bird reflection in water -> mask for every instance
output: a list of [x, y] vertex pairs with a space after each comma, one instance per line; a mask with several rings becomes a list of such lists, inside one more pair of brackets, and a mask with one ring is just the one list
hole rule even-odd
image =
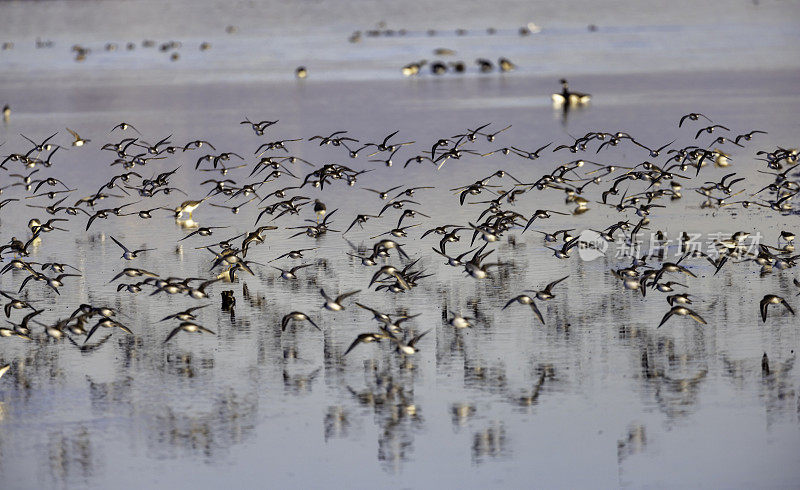
[[471, 452], [472, 460], [474, 464], [479, 465], [490, 459], [508, 458], [510, 455], [510, 451], [507, 446], [508, 444], [504, 423], [495, 421], [488, 427], [473, 434]]
[[450, 410], [451, 414], [451, 421], [454, 429], [457, 430], [462, 427], [464, 427], [475, 414], [476, 412], [476, 408], [474, 404], [468, 403], [453, 403]]
[[624, 438], [617, 440], [617, 456], [619, 477], [622, 481], [623, 462], [627, 457], [644, 452], [647, 445], [647, 440], [645, 426], [639, 423], [633, 423], [628, 428], [627, 434]]
[[96, 457], [91, 441], [89, 429], [82, 425], [75, 427], [74, 432], [66, 433], [61, 431], [49, 433], [47, 443], [48, 459], [51, 478], [54, 483], [84, 481], [93, 475], [95, 469], [93, 465]]
[[[763, 401], [766, 414], [767, 427], [771, 427], [779, 421], [789, 421], [800, 415], [800, 405], [791, 372], [794, 366], [795, 358], [794, 352], [786, 359], [779, 361], [771, 358], [765, 353], [762, 358], [761, 367], [762, 374], [760, 396]], [[756, 366], [751, 370], [756, 371]]]
[[425, 427], [420, 408], [414, 403], [413, 386], [407, 387], [409, 376], [398, 376], [393, 373], [395, 368], [388, 366], [380, 367], [377, 363], [366, 361], [365, 366], [365, 380], [367, 387], [361, 391], [357, 391], [348, 385], [347, 389], [359, 405], [372, 411], [374, 420], [379, 429], [378, 450], [378, 460], [382, 462], [386, 470], [395, 473], [400, 471], [402, 462], [407, 460], [413, 447], [413, 434]]
[[326, 442], [332, 438], [346, 438], [348, 435], [348, 430], [350, 426], [349, 415], [347, 411], [342, 406], [329, 406], [326, 412], [323, 420], [324, 432], [324, 438]]

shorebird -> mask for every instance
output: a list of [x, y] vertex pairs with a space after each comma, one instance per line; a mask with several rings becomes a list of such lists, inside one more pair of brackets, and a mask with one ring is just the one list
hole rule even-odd
[[458, 329], [467, 328], [473, 326], [472, 321], [474, 321], [474, 318], [462, 316], [461, 314], [451, 311], [450, 310], [450, 314], [454, 316], [447, 320], [448, 324]]
[[681, 127], [685, 120], [688, 119], [691, 121], [696, 121], [701, 117], [702, 117], [708, 121], [713, 123], [713, 121], [706, 116], [700, 113], [688, 113], [690, 114], [683, 115], [680, 119], [679, 123], [679, 127]]
[[139, 253], [149, 251], [156, 250], [153, 248], [147, 248], [134, 250], [132, 251], [126, 247], [120, 242], [115, 238], [110, 235], [109, 236], [118, 246], [122, 248], [124, 254], [119, 258], [122, 258], [129, 261], [137, 258]]
[[507, 302], [502, 309], [504, 310], [512, 304], [516, 302], [525, 305], [529, 305], [534, 314], [539, 320], [543, 324], [545, 324], [541, 311], [538, 308], [533, 298], [527, 295], [518, 295]]
[[175, 335], [181, 331], [192, 333], [206, 333], [216, 335], [214, 332], [200, 325], [194, 323], [190, 321], [184, 321], [179, 326], [172, 330], [164, 342], [165, 343], [172, 339]]
[[177, 241], [182, 241], [196, 234], [203, 237], [207, 236], [211, 236], [213, 234], [213, 230], [220, 229], [229, 228], [229, 226], [212, 226], [208, 227], [199, 227], [197, 230], [193, 231], [186, 236]]
[[181, 219], [184, 214], [188, 215], [188, 219], [191, 219], [193, 211], [197, 209], [207, 198], [207, 197], [200, 200], [188, 200], [183, 202], [178, 206], [174, 210], [175, 215], [175, 219]]
[[531, 292], [535, 293], [535, 298], [544, 301], [552, 299], [556, 296], [552, 293], [552, 288], [569, 277], [569, 275], [561, 278], [548, 284], [544, 289], [539, 291], [531, 290], [526, 290], [523, 292]]
[[390, 338], [390, 335], [387, 333], [363, 333], [358, 335], [356, 339], [352, 342], [348, 348], [343, 354], [342, 356], [346, 356], [350, 352], [358, 345], [362, 343], [380, 342], [382, 340]]
[[133, 129], [137, 134], [141, 135], [141, 134], [134, 126], [130, 124], [125, 122], [121, 122], [112, 128], [109, 132], [110, 133], [117, 129], [119, 129], [123, 131], [125, 131], [129, 129]]
[[783, 304], [788, 311], [793, 315], [795, 315], [794, 311], [791, 307], [786, 300], [776, 295], [770, 294], [766, 294], [759, 303], [761, 316], [764, 323], [766, 323], [768, 306], [771, 304]]
[[85, 345], [99, 327], [110, 328], [118, 328], [122, 330], [129, 335], [133, 335], [133, 332], [127, 327], [121, 323], [117, 321], [113, 320], [109, 318], [102, 318], [98, 323], [94, 325], [87, 335], [84, 341]]
[[346, 293], [341, 294], [334, 299], [330, 297], [325, 293], [324, 289], [320, 289], [320, 293], [325, 300], [323, 307], [331, 311], [341, 311], [345, 309], [342, 303], [343, 300], [350, 296], [360, 292], [360, 290], [351, 291]]
[[278, 267], [270, 266], [275, 269], [281, 271], [280, 277], [287, 280], [292, 280], [297, 279], [295, 272], [302, 268], [308, 267], [314, 265], [309, 263], [310, 264], [303, 264], [293, 267], [288, 270], [282, 269]]
[[307, 321], [318, 330], [321, 331], [323, 330], [309, 317], [304, 313], [298, 311], [294, 311], [289, 313], [282, 318], [281, 325], [281, 330], [285, 331], [290, 321], [294, 320], [299, 321]]
[[428, 330], [415, 336], [409, 341], [407, 343], [396, 337], [392, 336], [389, 337], [390, 340], [395, 343], [397, 347], [397, 351], [402, 353], [406, 355], [413, 355], [420, 350], [418, 349], [415, 344], [432, 330]]
[[187, 294], [193, 298], [198, 299], [204, 299], [208, 297], [208, 294], [204, 291], [208, 286], [215, 283], [221, 279], [216, 277], [215, 279], [209, 280], [202, 283], [196, 288], [189, 288], [188, 292]]
[[684, 306], [676, 305], [678, 306], [674, 306], [665, 314], [657, 328], [660, 328], [670, 318], [674, 315], [684, 316], [688, 316], [694, 320], [701, 324], [706, 324], [706, 321], [699, 315], [690, 309]]
[[75, 147], [80, 147], [84, 145], [85, 143], [90, 142], [90, 140], [81, 138], [78, 134], [78, 133], [68, 128], [66, 128], [69, 133], [73, 136], [74, 140], [71, 144]]
[[109, 282], [110, 283], [123, 276], [134, 277], [147, 276], [155, 278], [160, 276], [154, 273], [150, 272], [143, 269], [131, 268], [124, 268], [123, 271], [114, 276]]

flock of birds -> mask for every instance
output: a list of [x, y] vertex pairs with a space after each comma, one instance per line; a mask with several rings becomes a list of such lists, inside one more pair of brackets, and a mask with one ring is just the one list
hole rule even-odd
[[[432, 245], [432, 251], [472, 280], [481, 281], [512, 265], [489, 260], [499, 240], [535, 231], [557, 260], [575, 260], [574, 251], [598, 245], [573, 229], [548, 230], [547, 220], [555, 215], [583, 214], [593, 200], [618, 213], [618, 219], [594, 230], [603, 241], [636, 244], [645, 230], [655, 230], [649, 215], [683, 198], [687, 188], [702, 198], [701, 207], [759, 210], [781, 216], [796, 215], [791, 202], [800, 189], [795, 170], [799, 151], [780, 147], [755, 153], [772, 182], [759, 189], [744, 187], [745, 178], [732, 171], [717, 181], [700, 176], [708, 167], [731, 165], [730, 156], [719, 148], [726, 145], [745, 146], [765, 132], [758, 130], [737, 133], [697, 112], [682, 116], [676, 125], [695, 139], [690, 146], [673, 146], [675, 140], [655, 147], [625, 132], [590, 132], [562, 145], [551, 142], [534, 149], [498, 145], [511, 126], [485, 123], [450, 136], [435, 137], [422, 148], [396, 159], [401, 149], [409, 150], [418, 143], [401, 139], [397, 130], [375, 141], [365, 141], [344, 130], [303, 138], [271, 139], [279, 120], [241, 120], [241, 127], [263, 140], [254, 150], [218, 151], [218, 144], [201, 139], [178, 143], [171, 135], [148, 141], [134, 126], [124, 121], [111, 128], [112, 141], [99, 144], [68, 128], [68, 143], [56, 132], [41, 140], [22, 135], [18, 141], [4, 143], [8, 152], [1, 160], [0, 221], [22, 224], [22, 216], [29, 216], [27, 237], [0, 237], [0, 274], [13, 274], [15, 289], [1, 291], [7, 326], [0, 328], [0, 336], [32, 342], [63, 339], [86, 344], [101, 327], [133, 336], [143, 326], [123, 324], [118, 310], [103, 304], [82, 304], [71, 312], [59, 310], [60, 288], [85, 272], [73, 264], [39, 261], [49, 247], [58, 247], [57, 233], [69, 230], [93, 233], [109, 219], [174, 220], [189, 232], [178, 241], [195, 244], [197, 259], [210, 265], [208, 277], [167, 277], [135, 265], [154, 248], [136, 248], [111, 234], [124, 267], [107, 282], [119, 294], [184, 295], [197, 301], [209, 299], [209, 290], [253, 272], [254, 267], [275, 269], [281, 281], [295, 281], [312, 262], [295, 264], [317, 249], [316, 242], [336, 232], [344, 236], [380, 220], [368, 245], [341, 251], [361, 263], [366, 273], [361, 288], [343, 292], [319, 291], [325, 311], [337, 312], [354, 305], [373, 314], [375, 329], [358, 334], [342, 355], [365, 343], [388, 343], [402, 356], [414, 355], [430, 330], [420, 331], [408, 326], [418, 314], [384, 312], [365, 304], [364, 289], [402, 294], [436, 279], [418, 264], [423, 255], [411, 257], [401, 241], [427, 223], [412, 239]], [[772, 244], [760, 243], [754, 251], [747, 246], [747, 231], [714, 242], [715, 254], [691, 247], [686, 231], [678, 241], [677, 259], [670, 261], [663, 253], [629, 257], [630, 262], [609, 271], [630, 294], [664, 293], [668, 308], [658, 327], [676, 317], [687, 317], [703, 325], [707, 322], [694, 308], [688, 286], [677, 281], [697, 278], [696, 271], [710, 265], [715, 274], [727, 265], [757, 263], [763, 275], [793, 269], [800, 255], [794, 255], [795, 232], [782, 229]], [[357, 183], [377, 165], [430, 165], [438, 169], [459, 160], [485, 159], [493, 155], [534, 161], [549, 153], [559, 162], [547, 171], [531, 166], [539, 175], [514, 175], [497, 168], [484, 178], [449, 189], [461, 206], [474, 205], [474, 218], [457, 223], [421, 205], [417, 196], [434, 190], [433, 186], [392, 185], [388, 188], [364, 187]], [[108, 154], [111, 169], [120, 168], [105, 184], [91, 192], [50, 175], [61, 151], [94, 146]], [[567, 274], [538, 289], [524, 290], [506, 301], [504, 309], [523, 304], [543, 326], [547, 322], [539, 305], [554, 300]], [[343, 217], [345, 210], [331, 209], [323, 202], [345, 192], [362, 192], [374, 199], [375, 212], [351, 212], [341, 230], [334, 229], [333, 217]], [[236, 216], [244, 206], [260, 210], [252, 226], [232, 217], [225, 226], [200, 226], [191, 215], [204, 205], [223, 208]], [[270, 241], [270, 234], [281, 226], [312, 243], [306, 248], [286, 249], [266, 263], [252, 261], [255, 248], [267, 242], [278, 248], [288, 240]], [[166, 316], [161, 322], [173, 322], [164, 343], [181, 333], [216, 334], [198, 321], [197, 312], [211, 303], [202, 303]], [[785, 291], [776, 291], [760, 300], [759, 313], [764, 323], [770, 315], [795, 314]], [[560, 193], [572, 209], [527, 209], [521, 202], [525, 193]], [[295, 156], [292, 150], [302, 143], [330, 148], [331, 159], [362, 164], [314, 163]], [[589, 161], [616, 146], [625, 146], [642, 160], [627, 166]], [[287, 311], [279, 325], [282, 331], [307, 325], [322, 330], [315, 316], [303, 311]], [[210, 174], [199, 188], [181, 189], [172, 184], [177, 172]], [[151, 172], [149, 166], [192, 152], [193, 167]], [[555, 104], [585, 105], [590, 95], [570, 91], [564, 80], [562, 92], [553, 94]], [[475, 319], [450, 310], [444, 321], [455, 330], [473, 327]], [[661, 231], [654, 231], [655, 240], [667, 241]], [[494, 144], [490, 151], [478, 150], [483, 144]]]
[[[439, 60], [429, 61], [424, 59], [403, 65], [401, 72], [407, 77], [420, 75], [422, 68], [428, 65], [432, 74], [441, 76], [449, 71], [460, 75], [467, 71], [467, 64], [461, 60], [447, 62]], [[367, 37], [420, 36], [420, 32], [403, 29], [387, 29], [385, 22], [380, 22], [378, 28], [353, 32], [348, 39], [351, 43], [359, 43], [363, 36]], [[182, 42], [174, 40], [158, 43], [151, 39], [145, 39], [138, 46], [144, 49], [158, 48], [158, 52], [168, 54], [171, 61], [175, 62], [180, 60], [180, 49], [184, 47]], [[70, 49], [75, 61], [80, 63], [85, 61], [94, 51], [91, 46], [80, 44], [73, 44]], [[495, 65], [491, 60], [484, 58], [477, 58], [474, 63], [480, 73], [492, 73], [495, 69]], [[497, 70], [502, 73], [513, 71], [518, 67], [506, 57], [499, 57], [496, 64]], [[525, 36], [541, 31], [539, 27], [531, 23], [518, 29], [519, 36]], [[114, 42], [106, 42], [102, 48], [106, 53], [123, 52], [122, 44]], [[50, 49], [56, 45], [52, 40], [37, 38], [35, 42], [36, 49]], [[304, 79], [308, 77], [308, 67], [300, 65], [294, 70], [295, 78]], [[451, 56], [457, 54], [453, 50], [445, 48], [434, 49], [434, 55]], [[12, 41], [5, 41], [0, 46], [1, 51], [13, 50], [15, 45]], [[137, 47], [137, 42], [129, 41], [124, 43], [124, 51], [134, 51]], [[203, 41], [197, 46], [202, 53], [213, 47], [210, 42]], [[429, 28], [424, 35], [430, 37], [445, 34]], [[456, 29], [453, 33], [460, 37], [471, 33], [465, 29]], [[485, 28], [485, 34], [491, 36], [499, 33], [497, 28]], [[227, 34], [234, 34], [238, 31], [237, 27], [229, 25], [225, 30]]]

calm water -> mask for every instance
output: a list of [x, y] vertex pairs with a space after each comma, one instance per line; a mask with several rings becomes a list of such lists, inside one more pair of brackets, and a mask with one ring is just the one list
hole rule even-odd
[[[798, 230], [798, 217], [761, 209], [704, 209], [694, 188], [732, 172], [746, 178], [747, 195], [772, 182], [755, 151], [797, 146], [800, 78], [788, 20], [765, 29], [794, 6], [732, 6], [721, 24], [710, 26], [684, 22], [674, 12], [661, 12], [658, 28], [633, 16], [590, 35], [584, 24], [553, 15], [544, 22], [542, 36], [522, 39], [513, 33], [526, 21], [512, 22], [492, 13], [488, 20], [507, 34], [487, 42], [488, 36], [365, 39], [355, 47], [345, 40], [355, 30], [371, 27], [333, 16], [329, 26], [307, 35], [247, 32], [251, 17], [210, 16], [176, 27], [171, 37], [169, 16], [146, 34], [162, 41], [182, 35], [181, 61], [171, 64], [156, 48], [131, 53], [101, 51], [109, 25], [83, 37], [50, 18], [42, 25], [58, 42], [52, 49], [35, 49], [29, 41], [38, 33], [18, 27], [32, 7], [13, 2], [0, 4], [15, 50], [0, 52], [0, 101], [15, 108], [9, 123], [0, 123], [2, 153], [28, 151], [20, 132], [38, 141], [57, 131], [57, 144], [69, 145], [67, 126], [92, 140], [83, 147], [57, 152], [52, 167], [36, 173], [56, 177], [75, 189], [68, 202], [93, 193], [122, 169], [112, 166], [113, 152], [98, 151], [103, 142], [118, 141], [124, 134], [108, 130], [123, 120], [133, 124], [152, 142], [171, 134], [172, 142], [208, 139], [219, 151], [237, 151], [252, 165], [258, 144], [283, 138], [306, 138], [345, 129], [362, 141], [378, 141], [398, 129], [397, 141], [416, 141], [398, 152], [390, 169], [363, 156], [351, 160], [341, 147], [317, 146], [314, 142], [286, 143], [292, 154], [316, 164], [337, 163], [365, 172], [353, 188], [337, 181], [321, 190], [305, 188], [299, 194], [326, 202], [335, 230], [345, 230], [357, 213], [376, 214], [385, 203], [362, 187], [386, 189], [397, 185], [436, 187], [417, 191], [414, 208], [431, 216], [403, 223], [422, 223], [399, 241], [420, 269], [432, 275], [400, 295], [366, 287], [374, 271], [344, 253], [371, 247], [372, 237], [395, 226], [399, 210], [342, 234], [289, 238], [303, 219], [315, 219], [307, 207], [298, 215], [277, 220], [264, 245], [252, 245], [247, 258], [263, 264], [292, 249], [316, 247], [303, 260], [280, 259], [280, 267], [305, 263], [296, 281], [283, 281], [274, 268], [254, 265], [255, 275], [209, 286], [210, 299], [117, 292], [109, 282], [124, 267], [139, 267], [164, 276], [211, 277], [212, 254], [196, 248], [252, 229], [259, 212], [252, 203], [238, 214], [208, 204], [237, 204], [247, 199], [216, 196], [199, 207], [193, 216], [200, 226], [229, 226], [211, 236], [177, 241], [188, 234], [165, 210], [146, 221], [135, 216], [98, 220], [85, 232], [87, 217], [75, 217], [33, 247], [30, 260], [66, 262], [82, 270], [58, 294], [30, 281], [21, 296], [47, 310], [38, 318], [47, 323], [66, 317], [80, 304], [111, 305], [134, 334], [101, 329], [82, 350], [68, 340], [0, 338], [0, 365], [12, 364], [0, 381], [0, 487], [796, 487], [800, 479], [800, 374], [794, 365], [799, 338], [797, 318], [773, 305], [765, 324], [759, 317], [758, 302], [767, 293], [782, 294], [797, 309], [794, 268], [761, 276], [758, 264], [746, 262], [727, 265], [716, 275], [705, 259], [689, 259], [687, 265], [698, 277], [673, 276], [695, 297], [694, 309], [708, 322], [703, 327], [687, 317], [655, 328], [668, 308], [663, 293], [626, 291], [608, 270], [630, 264], [613, 249], [596, 261], [554, 258], [540, 233], [507, 231], [489, 259], [503, 265], [483, 281], [447, 265], [430, 247], [438, 246], [439, 235], [421, 237], [423, 230], [447, 223], [475, 222], [483, 205], [459, 204], [453, 190], [502, 169], [526, 183], [577, 157], [562, 150], [532, 161], [499, 154], [448, 161], [439, 172], [430, 163], [401, 165], [439, 139], [491, 122], [493, 129], [513, 125], [491, 144], [483, 137], [468, 147], [482, 153], [512, 145], [533, 150], [553, 140], [555, 147], [589, 131], [626, 131], [654, 147], [677, 138], [674, 147], [690, 145], [700, 122], [678, 129], [677, 119], [695, 110], [730, 128], [733, 135], [757, 129], [769, 132], [739, 148], [726, 144], [734, 164], [727, 168], [705, 167], [700, 177], [684, 183], [683, 199], [652, 210], [650, 231], [663, 230], [671, 239], [685, 230], [707, 239], [741, 230], [775, 246], [781, 229]], [[507, 55], [521, 66], [510, 74], [400, 78], [399, 66], [450, 46], [466, 59]], [[419, 353], [403, 358], [387, 343], [358, 345], [346, 358], [342, 354], [359, 333], [377, 331], [371, 314], [356, 307], [353, 300], [386, 311], [420, 315], [404, 324], [417, 333], [433, 329], [418, 343]], [[144, 178], [180, 167], [170, 182], [193, 198], [202, 198], [218, 173], [193, 171], [205, 148], [169, 155], [137, 169]], [[599, 201], [599, 187], [587, 188], [590, 212], [538, 221], [534, 229], [553, 231], [605, 227], [623, 218]], [[0, 242], [29, 235], [28, 219], [50, 217], [25, 205], [45, 198], [12, 203], [0, 211]], [[564, 115], [549, 106], [559, 76], [570, 76], [574, 89], [593, 93], [591, 106]], [[555, 299], [540, 304], [546, 325], [539, 325], [527, 307], [504, 303], [524, 291], [570, 275], [554, 289]], [[536, 208], [572, 212], [561, 191], [528, 192], [507, 208], [529, 216]], [[166, 335], [178, 324], [159, 320], [189, 306], [212, 305], [198, 311], [198, 322], [218, 335]], [[605, 164], [635, 165], [648, 155], [641, 148], [626, 145], [578, 156]], [[330, 294], [362, 289], [345, 301], [345, 311], [322, 310], [321, 286]], [[667, 42], [675, 38], [678, 50], [692, 35], [709, 42], [708, 50], [676, 56]], [[451, 309], [476, 318], [474, 328], [457, 331], [443, 319]], [[487, 28], [474, 18], [433, 16], [440, 27]], [[608, 67], [564, 46], [564, 40], [610, 54]], [[281, 317], [294, 310], [307, 312], [323, 332], [302, 321], [281, 332]], [[238, 122], [246, 117], [281, 121], [260, 137]], [[174, 207], [186, 198], [173, 194], [149, 199], [130, 208]], [[157, 248], [128, 263], [109, 236], [135, 248]], [[83, 64], [73, 62], [67, 47], [75, 43], [92, 43], [93, 52]], [[205, 33], [187, 25], [214, 25], [207, 61], [195, 49]], [[0, 276], [0, 290], [16, 292], [26, 273], [13, 272]], [[388, 22], [425, 32], [413, 9]], [[293, 26], [311, 22], [289, 9], [272, 13]], [[724, 65], [736, 59], [724, 45], [743, 43], [739, 55], [753, 64]], [[237, 300], [234, 310], [222, 311], [219, 295], [230, 289]], [[291, 72], [301, 61], [310, 67], [310, 78], [297, 83]], [[296, 181], [287, 175], [257, 191], [262, 195]], [[248, 183], [249, 168], [231, 170], [225, 178]], [[377, 21], [385, 18], [380, 2], [362, 6]], [[26, 195], [20, 186], [3, 190], [2, 199]], [[103, 3], [123, 15], [133, 2]], [[470, 232], [447, 251], [467, 251]], [[300, 178], [312, 169], [298, 162], [289, 167]], [[258, 61], [242, 55], [242, 45], [259, 52]], [[771, 374], [764, 375], [760, 359], [768, 353]], [[100, 201], [108, 208], [137, 198]], [[227, 23], [240, 26], [239, 34], [226, 36]], [[259, 41], [272, 40], [266, 53], [255, 49]], [[0, 187], [18, 180], [2, 172]], [[45, 8], [59, 10], [72, 2], [55, 2]], [[127, 73], [119, 68], [136, 65], [145, 71]], [[466, 202], [492, 199], [486, 192]]]

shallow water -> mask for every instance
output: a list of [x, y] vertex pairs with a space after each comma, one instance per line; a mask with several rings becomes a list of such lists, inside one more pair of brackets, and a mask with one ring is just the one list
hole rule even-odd
[[[800, 73], [779, 54], [791, 50], [791, 39], [780, 38], [781, 48], [768, 56], [768, 43], [753, 47], [764, 70], [731, 71], [692, 55], [687, 63], [706, 70], [630, 70], [616, 63], [608, 71], [562, 60], [538, 75], [530, 63], [507, 75], [398, 79], [398, 67], [421, 54], [397, 39], [383, 68], [370, 64], [354, 72], [370, 74], [360, 82], [352, 70], [323, 69], [303, 82], [279, 80], [295, 66], [290, 57], [283, 71], [266, 67], [224, 75], [229, 58], [212, 53], [219, 66], [155, 66], [145, 58], [145, 75], [115, 72], [117, 60], [90, 55], [84, 65], [74, 64], [63, 51], [52, 54], [51, 78], [22, 76], [35, 71], [15, 48], [16, 63], [5, 74], [2, 97], [16, 109], [0, 131], [4, 154], [27, 149], [18, 132], [37, 140], [59, 131], [56, 142], [69, 145], [68, 126], [92, 142], [56, 154], [53, 167], [40, 171], [78, 188], [71, 196], [87, 196], [121, 171], [99, 147], [124, 135], [107, 131], [122, 120], [135, 124], [147, 140], [209, 140], [221, 151], [239, 151], [252, 166], [254, 149], [264, 141], [310, 136], [345, 129], [361, 141], [377, 141], [398, 129], [398, 140], [417, 142], [399, 151], [392, 168], [306, 141], [287, 144], [293, 154], [317, 164], [336, 163], [374, 171], [360, 175], [354, 189], [337, 180], [323, 190], [304, 188], [300, 194], [326, 202], [335, 229], [344, 231], [357, 213], [376, 213], [385, 203], [361, 187], [436, 186], [415, 193], [416, 209], [431, 216], [398, 241], [430, 276], [406, 293], [393, 294], [366, 287], [375, 270], [344, 254], [353, 250], [338, 232], [316, 240], [283, 228], [314, 218], [312, 210], [280, 220], [263, 245], [253, 245], [246, 258], [264, 263], [291, 249], [310, 247], [296, 281], [287, 282], [266, 265], [232, 284], [213, 284], [207, 301], [178, 296], [118, 293], [110, 279], [124, 267], [140, 267], [166, 276], [211, 277], [212, 254], [194, 248], [252, 229], [258, 210], [251, 204], [235, 215], [204, 203], [193, 215], [200, 226], [230, 226], [208, 238], [192, 237], [164, 210], [148, 221], [133, 217], [98, 220], [85, 232], [86, 216], [76, 217], [32, 247], [31, 261], [63, 261], [81, 269], [82, 278], [67, 278], [59, 296], [35, 281], [22, 294], [45, 311], [44, 323], [68, 316], [81, 302], [115, 307], [134, 335], [100, 329], [83, 351], [68, 341], [0, 339], [0, 364], [12, 364], [0, 381], [0, 481], [3, 488], [78, 487], [105, 488], [158, 487], [433, 487], [794, 487], [799, 479], [800, 403], [795, 355], [799, 339], [797, 318], [773, 305], [767, 323], [761, 323], [757, 302], [766, 293], [782, 294], [797, 309], [794, 268], [761, 276], [755, 263], [729, 264], [717, 274], [704, 259], [686, 260], [697, 278], [671, 277], [687, 285], [707, 326], [679, 317], [656, 329], [668, 306], [662, 293], [625, 291], [608, 270], [629, 265], [613, 248], [598, 260], [556, 259], [539, 234], [513, 229], [494, 245], [491, 260], [503, 264], [487, 280], [474, 280], [430, 251], [440, 237], [420, 238], [423, 230], [440, 224], [474, 222], [483, 206], [458, 203], [450, 189], [469, 184], [501, 168], [526, 183], [577, 157], [622, 165], [640, 163], [647, 153], [632, 145], [578, 155], [547, 150], [536, 162], [499, 154], [450, 160], [438, 171], [430, 164], [401, 164], [437, 141], [489, 122], [497, 129], [512, 124], [493, 144], [482, 138], [468, 146], [482, 153], [510, 145], [532, 149], [551, 141], [568, 144], [589, 130], [626, 131], [648, 144], [691, 145], [697, 124], [676, 128], [681, 114], [700, 111], [737, 134], [758, 128], [769, 133], [731, 151], [731, 168], [704, 167], [701, 177], [686, 182], [683, 198], [651, 213], [651, 231], [700, 233], [704, 240], [746, 230], [773, 246], [781, 229], [797, 230], [797, 217], [758, 208], [703, 209], [693, 187], [735, 171], [753, 191], [771, 182], [755, 151], [797, 146]], [[431, 329], [414, 356], [400, 357], [388, 343], [362, 345], [342, 356], [357, 334], [377, 330], [369, 313], [354, 306], [354, 300], [383, 311], [421, 315], [405, 323], [416, 333]], [[139, 169], [144, 177], [181, 167], [170, 183], [197, 199], [209, 191], [201, 182], [220, 175], [192, 170], [205, 148], [152, 161]], [[588, 212], [536, 222], [540, 230], [602, 228], [622, 218], [614, 209], [592, 202]], [[558, 76], [582, 73], [572, 87], [593, 93], [592, 104], [565, 117], [549, 103]], [[26, 222], [46, 214], [24, 202], [0, 210], [0, 241], [29, 234]], [[569, 274], [541, 307], [546, 324], [538, 324], [528, 308], [516, 304], [501, 310], [509, 298]], [[165, 345], [164, 338], [177, 323], [158, 320], [181, 309], [204, 304], [197, 321], [218, 335], [180, 334]], [[542, 207], [570, 213], [561, 190], [522, 194], [512, 209], [527, 215]], [[374, 237], [395, 225], [399, 211], [345, 234], [354, 247], [372, 247]], [[332, 294], [361, 288], [340, 313], [322, 310], [321, 287]], [[450, 309], [477, 318], [473, 329], [455, 330], [442, 319]], [[293, 309], [307, 312], [323, 331], [298, 321], [281, 333], [280, 319]], [[262, 138], [238, 123], [244, 118], [281, 120]], [[126, 264], [111, 236], [130, 246], [158, 248]], [[131, 208], [173, 207], [186, 198], [174, 194], [144, 201]], [[17, 291], [25, 273], [0, 275], [0, 290]], [[238, 304], [231, 312], [219, 308], [222, 290], [233, 290]], [[351, 29], [340, 21], [327, 35], [345, 40]], [[332, 59], [354, 61], [348, 49], [330, 47]], [[493, 51], [474, 37], [468, 37], [464, 49]], [[245, 167], [227, 174], [238, 182], [252, 182]], [[469, 231], [447, 251], [468, 251]], [[286, 176], [261, 188], [270, 191], [295, 181]], [[289, 170], [302, 177], [312, 169], [296, 162]], [[24, 195], [17, 186], [3, 191], [2, 198]], [[554, 29], [577, 29], [577, 24], [553, 21]], [[769, 355], [770, 375], [760, 366], [763, 353]], [[516, 59], [534, 59], [535, 53], [524, 49]], [[112, 207], [135, 198], [100, 201]], [[591, 202], [599, 199], [599, 189], [590, 187]], [[83, 40], [67, 29], [63, 38]], [[485, 192], [466, 201], [491, 199]], [[502, 47], [519, 44], [509, 35]], [[26, 9], [13, 2], [0, 9]], [[636, 45], [636, 34], [620, 34]], [[280, 259], [280, 267], [302, 262]], [[761, 33], [755, 18], [748, 28]], [[225, 196], [208, 201], [225, 205]]]

